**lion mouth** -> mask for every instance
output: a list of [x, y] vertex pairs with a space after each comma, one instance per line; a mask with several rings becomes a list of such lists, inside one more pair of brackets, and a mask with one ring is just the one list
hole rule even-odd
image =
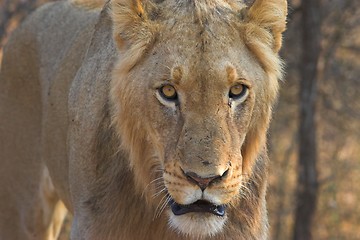
[[169, 204], [174, 215], [182, 215], [187, 213], [196, 212], [205, 212], [214, 214], [214, 215], [223, 217], [225, 214], [226, 205], [215, 205], [207, 201], [203, 200], [199, 200], [191, 204], [187, 205], [183, 205], [179, 204], [172, 200], [169, 203]]

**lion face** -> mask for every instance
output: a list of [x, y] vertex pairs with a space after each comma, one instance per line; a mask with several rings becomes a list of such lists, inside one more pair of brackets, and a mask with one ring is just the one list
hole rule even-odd
[[[127, 131], [136, 125], [133, 134], [137, 136], [141, 132], [146, 136], [141, 145], [145, 157], [133, 157], [131, 163], [136, 170], [141, 169], [138, 181], [143, 184], [139, 189], [152, 188], [151, 195], [160, 197], [155, 202], [158, 208], [156, 214], [165, 209], [169, 216], [171, 226], [183, 233], [196, 236], [214, 234], [222, 229], [227, 219], [227, 205], [235, 204], [238, 200], [243, 178], [243, 158], [241, 150], [248, 131], [254, 108], [258, 88], [266, 78], [259, 64], [254, 60], [240, 41], [221, 43], [211, 42], [209, 48], [221, 49], [222, 44], [229, 46], [229, 50], [218, 52], [211, 51], [207, 53], [193, 54], [200, 51], [196, 45], [179, 45], [179, 39], [167, 38], [154, 46], [149, 54], [156, 59], [148, 58], [134, 68], [128, 76], [127, 84], [122, 85], [121, 94], [130, 101], [122, 104], [123, 115], [130, 120], [129, 127], [122, 126], [122, 131]], [[167, 41], [166, 45], [174, 48], [163, 48], [163, 41]], [[134, 152], [134, 146], [130, 142], [129, 150]], [[150, 186], [145, 186], [155, 179], [159, 179]], [[122, 124], [127, 123], [128, 119], [123, 119]], [[143, 176], [149, 176], [146, 181]]]
[[[199, 52], [196, 46], [191, 50], [187, 44], [188, 57], [179, 58], [177, 53], [176, 58], [160, 64], [170, 68], [164, 68], [163, 78], [155, 77], [148, 91], [152, 92], [146, 100], [149, 104], [149, 108], [154, 110], [151, 114], [150, 123], [162, 152], [159, 157], [165, 192], [168, 196], [169, 206], [168, 212], [171, 226], [184, 233], [192, 235], [211, 235], [222, 229], [227, 217], [226, 210], [227, 205], [237, 201], [241, 187], [243, 173], [242, 168], [243, 159], [241, 149], [245, 139], [255, 104], [255, 90], [253, 86], [261, 77], [262, 72], [258, 64], [251, 68], [252, 72], [245, 72], [246, 66], [240, 66], [239, 62], [248, 62], [252, 60], [245, 57], [237, 58], [229, 52], [221, 57], [212, 56], [214, 52], [207, 54], [190, 54]], [[178, 45], [171, 51], [178, 52], [185, 47]], [[218, 43], [210, 43], [212, 49], [219, 48]], [[234, 42], [232, 46], [241, 46], [238, 42]]]
[[[112, 85], [113, 121], [122, 140], [122, 147], [129, 152], [130, 165], [133, 170], [138, 192], [143, 193], [154, 210], [154, 218], [166, 213], [171, 227], [182, 234], [199, 238], [214, 235], [224, 229], [227, 220], [231, 215], [230, 207], [236, 207], [241, 198], [246, 180], [251, 173], [258, 151], [264, 146], [266, 132], [277, 87], [277, 79], [270, 74], [256, 55], [246, 43], [246, 38], [242, 37], [243, 31], [237, 24], [238, 20], [235, 15], [205, 17], [201, 15], [189, 17], [186, 11], [179, 13], [180, 20], [164, 20], [153, 25], [146, 24], [145, 30], [140, 31], [147, 41], [137, 39], [125, 32], [121, 37], [115, 35], [120, 51], [120, 59], [114, 71]], [[141, 21], [146, 12], [140, 3], [136, 7]], [[129, 28], [123, 22], [119, 28]], [[230, 6], [220, 6], [228, 11]], [[113, 5], [114, 12], [120, 10]], [[165, 18], [167, 14], [159, 14]]]

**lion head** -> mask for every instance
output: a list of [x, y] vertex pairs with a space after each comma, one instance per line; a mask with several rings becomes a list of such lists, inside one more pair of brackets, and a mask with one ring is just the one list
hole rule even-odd
[[[129, 165], [133, 171], [137, 191], [145, 196], [147, 203], [154, 208], [154, 217], [167, 213], [170, 226], [176, 231], [192, 237], [205, 237], [220, 233], [226, 226], [226, 222], [235, 219], [236, 209], [246, 204], [247, 194], [253, 194], [259, 202], [264, 201], [265, 187], [259, 187], [257, 191], [247, 185], [251, 180], [259, 185], [266, 185], [266, 171], [261, 167], [266, 160], [266, 133], [270, 120], [272, 107], [277, 95], [278, 83], [282, 70], [282, 63], [278, 55], [281, 44], [281, 33], [285, 30], [286, 0], [258, 0], [249, 8], [237, 1], [207, 0], [191, 1], [115, 0], [110, 4], [113, 23], [113, 35], [118, 47], [119, 59], [114, 71], [111, 86], [112, 123], [121, 139], [121, 147], [129, 153]], [[259, 209], [262, 203], [253, 203]]]

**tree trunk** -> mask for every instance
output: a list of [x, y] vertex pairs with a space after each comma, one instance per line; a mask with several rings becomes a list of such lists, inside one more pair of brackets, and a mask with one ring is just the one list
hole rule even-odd
[[299, 150], [298, 168], [297, 197], [293, 238], [295, 240], [312, 240], [311, 229], [313, 217], [316, 209], [318, 185], [316, 165], [317, 154], [316, 137], [316, 132], [315, 115], [316, 111], [315, 107], [317, 91], [317, 65], [320, 53], [320, 17], [319, 0], [302, 0], [302, 46], [303, 52], [301, 68], [300, 95], [300, 105]]

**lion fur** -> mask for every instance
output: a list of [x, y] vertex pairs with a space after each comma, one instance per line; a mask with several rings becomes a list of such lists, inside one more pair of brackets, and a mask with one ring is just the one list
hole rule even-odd
[[[222, 151], [242, 160], [233, 164], [231, 174], [220, 190], [236, 189], [235, 193], [221, 200], [229, 204], [227, 221], [221, 231], [208, 235], [205, 239], [267, 239], [268, 224], [265, 200], [268, 170], [268, 159], [266, 145], [266, 134], [269, 124], [273, 105], [278, 93], [278, 81], [282, 78], [283, 64], [278, 54], [286, 21], [286, 0], [257, 0], [250, 8], [236, 1], [216, 0], [182, 1], [166, 1], [114, 0], [106, 4], [102, 1], [74, 0], [48, 4], [40, 8], [14, 33], [5, 49], [0, 78], [0, 116], [0, 138], [0, 237], [6, 239], [56, 239], [66, 210], [61, 202], [74, 216], [71, 239], [202, 239], [202, 235], [184, 235], [169, 226], [167, 213], [156, 215], [164, 194], [153, 196], [158, 190], [151, 183], [165, 174], [168, 190], [180, 201], [184, 201], [182, 194], [176, 195], [179, 186], [189, 184], [178, 169], [181, 164], [205, 172], [210, 170], [197, 162], [175, 161], [180, 155], [191, 160], [198, 154], [185, 149], [209, 149], [208, 146], [215, 146], [206, 156], [221, 156]], [[211, 104], [196, 107], [198, 114], [184, 124], [190, 123], [187, 130], [195, 132], [194, 140], [184, 137], [182, 154], [171, 155], [175, 160], [160, 162], [170, 154], [161, 138], [174, 132], [181, 135], [181, 130], [172, 130], [170, 122], [161, 124], [160, 112], [152, 109], [154, 96], [136, 90], [147, 86], [143, 76], [163, 78], [162, 71], [170, 68], [169, 76], [186, 80], [187, 86], [200, 86], [191, 76], [203, 77], [201, 70], [198, 75], [194, 69], [185, 67], [192, 65], [205, 69], [203, 62], [210, 64], [232, 43], [240, 43], [233, 52], [244, 54], [237, 63], [227, 64], [228, 78], [243, 74], [256, 80], [247, 100], [249, 107], [240, 114], [248, 120], [239, 121], [239, 133], [232, 144], [227, 145], [210, 139], [203, 145], [190, 145], [191, 141], [207, 139], [202, 129], [213, 129], [215, 133], [226, 133], [222, 139], [231, 140], [234, 133], [219, 130], [217, 122], [210, 119], [193, 131], [191, 125], [214, 111]], [[167, 60], [159, 72], [153, 68], [162, 57], [170, 54], [174, 59]], [[249, 73], [235, 72], [240, 68], [237, 64], [253, 69]], [[199, 102], [199, 95], [193, 94], [192, 102]], [[219, 115], [227, 116], [228, 112], [218, 109]], [[208, 75], [217, 78], [216, 72], [209, 71]], [[225, 117], [219, 117], [219, 122], [226, 124]], [[169, 132], [160, 133], [162, 128], [169, 128]], [[176, 43], [190, 48], [178, 48]], [[242, 146], [232, 152], [237, 143]], [[196, 54], [203, 56], [200, 62]], [[171, 69], [171, 64], [178, 66]]]

